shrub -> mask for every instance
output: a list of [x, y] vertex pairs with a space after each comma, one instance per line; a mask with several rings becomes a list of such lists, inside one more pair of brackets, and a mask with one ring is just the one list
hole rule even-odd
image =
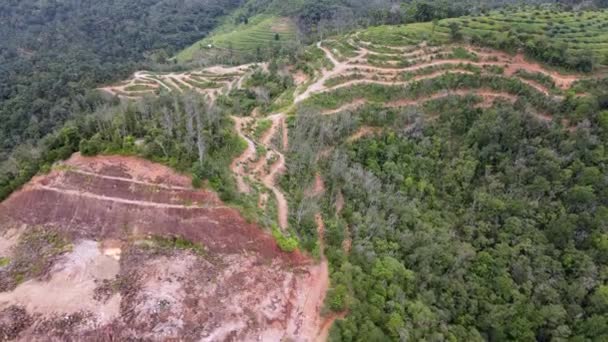
[[287, 252], [291, 252], [295, 251], [298, 247], [298, 243], [297, 239], [291, 236], [285, 236], [279, 229], [276, 225], [272, 225], [272, 234], [281, 250]]

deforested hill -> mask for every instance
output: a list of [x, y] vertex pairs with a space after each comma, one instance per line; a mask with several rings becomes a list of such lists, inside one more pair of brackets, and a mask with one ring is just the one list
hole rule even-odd
[[[0, 173], [0, 336], [6, 339], [115, 339], [321, 341], [608, 341], [608, 74], [606, 54], [608, 11], [581, 4], [507, 7], [434, 15], [439, 3], [376, 3], [378, 11], [364, 10], [356, 21], [336, 21], [335, 13], [362, 9], [356, 1], [258, 1], [248, 1], [226, 16], [207, 37], [178, 52], [164, 64], [139, 69], [124, 78], [86, 89], [100, 104], [80, 112], [31, 151], [21, 146]], [[302, 14], [313, 7], [323, 13], [305, 35]], [[401, 20], [387, 15], [396, 7]], [[52, 288], [58, 296], [44, 296]]]

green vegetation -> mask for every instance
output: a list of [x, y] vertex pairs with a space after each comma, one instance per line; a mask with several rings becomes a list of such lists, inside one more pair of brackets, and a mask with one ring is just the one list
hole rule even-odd
[[451, 55], [450, 53], [450, 58], [457, 59], [465, 59], [477, 62], [479, 59], [476, 54], [468, 51], [462, 47], [457, 47], [453, 49]]
[[322, 50], [315, 46], [310, 46], [312, 47], [307, 48], [303, 53], [299, 55], [295, 66], [297, 70], [301, 70], [309, 76], [311, 77], [315, 75], [315, 72], [319, 71], [324, 68], [330, 70], [334, 67], [333, 63], [327, 58], [325, 54]]
[[397, 57], [386, 55], [369, 55], [367, 58], [367, 63], [373, 66], [385, 68], [402, 68], [410, 66], [414, 63], [414, 61]]
[[378, 46], [386, 45], [390, 48], [392, 46], [401, 46], [416, 45], [423, 41], [427, 41], [432, 45], [448, 42], [449, 38], [447, 33], [437, 31], [433, 33], [433, 25], [430, 21], [423, 23], [417, 23], [400, 26], [388, 25], [368, 28], [359, 33], [359, 37], [361, 41], [368, 42]]
[[492, 47], [512, 52], [522, 49], [531, 57], [555, 66], [584, 72], [588, 72], [601, 65], [608, 64], [608, 12], [603, 10], [574, 12], [551, 9], [537, 10], [523, 7], [523, 8], [494, 10], [485, 15], [466, 16], [439, 20], [435, 23], [431, 22], [418, 23], [401, 26], [384, 26], [374, 27], [361, 31], [358, 36], [361, 40], [377, 46], [385, 45], [392, 46], [414, 45], [426, 41], [433, 45], [440, 44], [465, 38], [475, 44]]
[[[403, 80], [410, 80], [417, 76], [428, 75], [432, 74], [436, 72], [442, 71], [455, 70], [453, 71], [463, 70], [478, 74], [483, 70], [479, 67], [471, 64], [465, 63], [460, 63], [456, 64], [444, 64], [431, 66], [422, 68], [412, 71], [405, 72], [400, 75]], [[500, 74], [503, 72], [495, 72]]]
[[[494, 75], [446, 74], [438, 77], [414, 82], [406, 86], [386, 86], [375, 84], [361, 84], [346, 88], [341, 88], [332, 92], [315, 94], [301, 106], [335, 109], [354, 100], [363, 98], [376, 103], [384, 103], [404, 99], [409, 99], [413, 100], [442, 91], [464, 89], [477, 89], [486, 88], [496, 91], [502, 91], [512, 94], [516, 94], [528, 101], [539, 109], [559, 113], [560, 111], [555, 101], [546, 97], [535, 89], [515, 79]], [[579, 103], [577, 99], [572, 99], [574, 107]]]
[[291, 236], [287, 236], [282, 233], [279, 228], [275, 226], [272, 226], [272, 234], [276, 241], [280, 249], [286, 252], [291, 252], [295, 251], [298, 247], [298, 240]]
[[278, 62], [273, 60], [269, 64], [269, 70], [267, 73], [259, 67], [245, 82], [245, 89], [234, 89], [226, 96], [222, 96], [218, 98], [218, 103], [222, 108], [238, 115], [249, 115], [255, 107], [260, 108], [262, 112], [267, 112], [274, 100], [293, 87], [293, 78], [289, 75], [277, 73], [279, 69], [284, 67], [284, 61]]
[[[166, 164], [182, 172], [191, 172], [194, 185], [201, 185], [201, 180], [207, 180], [209, 186], [216, 190], [224, 200], [235, 200], [235, 186], [233, 177], [228, 167], [233, 158], [244, 150], [246, 145], [233, 131], [232, 121], [215, 107], [207, 107], [200, 95], [191, 91], [181, 94], [164, 94], [157, 98], [146, 99], [138, 106], [130, 104], [104, 110], [105, 114], [94, 115], [74, 123], [79, 128], [80, 138], [79, 149], [85, 156], [99, 153], [114, 154], [136, 154]], [[101, 131], [96, 127], [105, 127]], [[135, 140], [141, 140], [136, 145]]]
[[272, 121], [268, 119], [258, 120], [255, 127], [254, 134], [253, 134], [256, 139], [257, 140], [261, 138], [265, 132], [266, 132], [270, 129], [272, 125]]
[[[326, 213], [325, 252], [332, 266], [332, 287], [328, 294], [327, 307], [335, 311], [347, 310], [347, 318], [334, 324], [330, 341], [362, 340], [455, 340], [459, 341], [555, 339], [559, 337], [577, 340], [608, 338], [608, 315], [604, 303], [606, 277], [596, 270], [605, 268], [607, 254], [604, 225], [608, 211], [605, 207], [608, 184], [601, 175], [607, 172], [604, 163], [606, 143], [598, 137], [608, 137], [608, 131], [599, 124], [602, 117], [596, 109], [586, 117], [592, 124], [589, 130], [570, 134], [558, 125], [542, 125], [518, 106], [503, 105], [490, 109], [474, 109], [475, 101], [454, 97], [430, 102], [416, 109], [382, 109], [380, 103], [334, 117], [318, 117], [309, 109], [301, 109], [292, 125], [292, 151], [287, 161], [298, 169], [289, 169], [283, 184], [298, 205], [300, 199], [314, 203], [298, 195], [320, 169], [327, 187], [326, 196], [317, 203]], [[364, 138], [352, 144], [339, 144], [364, 123], [396, 130], [376, 138]], [[331, 156], [317, 163], [308, 156], [324, 149], [327, 145], [337, 146]], [[311, 232], [308, 224], [297, 225], [295, 213], [291, 220], [304, 243]], [[407, 131], [399, 131], [418, 116], [437, 118]], [[336, 216], [334, 205], [337, 192], [342, 192], [346, 201], [343, 211]], [[342, 244], [347, 235], [353, 239], [350, 254], [343, 251]]]
[[[390, 68], [416, 64], [423, 59], [403, 59], [398, 55], [418, 50], [423, 41], [432, 46], [461, 41], [515, 52], [521, 49], [529, 56], [561, 69], [593, 71], [606, 64], [608, 16], [606, 11], [562, 11], [553, 6], [486, 10], [470, 3], [410, 2], [379, 1], [380, 6], [350, 1], [252, 0], [230, 15], [213, 34], [178, 55], [177, 61], [197, 59], [211, 50], [234, 57], [223, 61], [271, 58], [267, 69], [254, 70], [242, 85], [211, 104], [176, 79], [166, 85], [176, 92], [159, 91], [159, 97], [124, 103], [79, 90], [60, 99], [73, 98], [75, 102], [37, 101], [54, 82], [42, 83], [22, 98], [11, 85], [0, 90], [7, 108], [17, 113], [1, 137], [6, 142], [9, 132], [40, 137], [39, 125], [47, 114], [71, 120], [59, 130], [15, 149], [0, 169], [0, 199], [75, 150], [89, 156], [101, 153], [139, 155], [191, 174], [194, 187], [209, 186], [241, 210], [246, 218], [270, 229], [280, 249], [290, 252], [300, 247], [315, 256], [325, 255], [330, 263], [331, 283], [325, 307], [347, 315], [331, 329], [331, 341], [608, 341], [608, 78], [582, 80], [563, 93], [549, 76], [522, 70], [507, 78], [502, 66], [480, 67], [465, 63], [432, 66], [405, 73], [381, 73], [365, 79], [412, 78], [441, 71], [460, 71], [402, 85], [360, 84], [315, 94], [293, 107], [293, 70], [304, 71], [312, 79], [334, 66], [319, 47], [286, 46], [296, 37], [296, 25], [311, 38], [343, 31], [350, 34], [333, 36], [322, 43], [340, 60], [355, 56], [357, 43], [375, 53], [367, 55], [369, 64]], [[283, 233], [276, 225], [277, 204], [268, 188], [252, 181], [250, 194], [238, 195], [229, 165], [248, 145], [236, 135], [229, 115], [249, 116], [255, 107], [260, 114], [288, 108], [289, 144], [285, 174], [279, 181], [289, 200], [289, 230]], [[41, 229], [23, 237], [13, 256], [0, 259], [0, 290], [9, 289], [28, 278], [44, 275], [56, 256], [70, 249], [66, 240]], [[158, 252], [182, 250], [204, 253], [204, 247], [180, 237], [151, 237], [144, 243]], [[484, 56], [451, 47], [432, 55], [437, 59], [481, 60]], [[200, 74], [187, 83], [202, 89], [220, 87], [222, 76]], [[257, 118], [248, 129], [259, 140], [273, 122]], [[333, 86], [365, 76], [345, 73], [326, 80], [325, 86]], [[324, 180], [325, 193], [312, 195], [307, 191], [318, 173]], [[321, 110], [336, 109], [362, 99], [366, 104], [330, 115], [321, 115]], [[324, 241], [319, 243], [315, 215], [320, 213], [325, 221]], [[268, 158], [266, 147], [256, 144], [257, 159]], [[549, 96], [523, 80], [533, 81], [551, 90]], [[265, 209], [258, 206], [258, 194], [270, 195]], [[126, 70], [127, 57], [107, 70]], [[361, 24], [409, 24], [376, 26], [353, 32]], [[504, 93], [515, 102], [492, 99]], [[74, 86], [66, 75], [58, 85]], [[146, 84], [134, 84], [132, 89], [147, 90]], [[368, 129], [375, 134], [353, 136]], [[65, 76], [64, 72], [50, 71], [51, 75]], [[80, 86], [100, 83], [85, 80]]]
[[337, 56], [338, 60], [344, 60], [348, 58], [357, 56], [356, 48], [346, 41], [347, 40], [341, 39], [343, 40], [327, 40], [322, 43], [322, 46], [328, 49]]
[[353, 73], [355, 74], [351, 74], [342, 76], [337, 76], [333, 78], [327, 79], [323, 84], [327, 87], [331, 87], [351, 81], [360, 79], [364, 79], [364, 75], [357, 73]]
[[529, 72], [521, 69], [516, 71], [515, 75], [516, 75], [524, 79], [531, 80], [537, 82], [545, 87], [550, 90], [556, 90], [556, 86], [555, 83], [551, 77], [541, 73], [537, 73]]
[[19, 154], [14, 157], [12, 167], [4, 170], [0, 175], [0, 198], [3, 199], [41, 170], [48, 169], [56, 161], [68, 158], [73, 152], [80, 151], [83, 155], [108, 154], [121, 154], [138, 155], [170, 166], [182, 172], [192, 173], [194, 183], [206, 180], [209, 186], [216, 190], [224, 200], [235, 200], [235, 186], [233, 176], [229, 170], [229, 166], [233, 158], [244, 150], [246, 144], [234, 132], [232, 122], [220, 109], [207, 106], [199, 94], [189, 91], [183, 94], [171, 93], [163, 93], [157, 98], [145, 98], [139, 104], [127, 103], [102, 108], [87, 116], [81, 117], [66, 124], [63, 129], [41, 141], [37, 147], [29, 150], [19, 150]]
[[279, 48], [284, 45], [293, 44], [296, 37], [296, 28], [294, 23], [289, 18], [260, 15], [248, 19], [247, 23], [242, 23], [238, 25], [231, 24], [226, 24], [218, 28], [208, 37], [196, 43], [179, 53], [176, 57], [178, 61], [183, 62], [195, 59], [201, 55], [212, 53], [217, 50], [229, 55], [238, 54], [250, 56], [255, 56], [259, 59], [267, 55], [266, 50]]
[[123, 79], [136, 70], [153, 68], [175, 52], [193, 43], [216, 27], [223, 16], [241, 4], [243, 0], [213, 0], [202, 2], [185, 2], [177, 0], [92, 1], [88, 0], [77, 2], [24, 0], [19, 1], [10, 0], [0, 3], [0, 38], [0, 62], [2, 66], [0, 76], [0, 168], [9, 167], [1, 164], [11, 157], [11, 153], [19, 154], [16, 148], [30, 149], [45, 136], [61, 128], [66, 121], [84, 112], [89, 112], [103, 103], [95, 87]]
[[591, 71], [596, 65], [608, 63], [608, 11], [583, 11], [575, 12], [546, 9], [519, 8], [512, 10], [496, 10], [482, 16], [471, 16], [441, 20], [437, 31], [447, 34], [451, 24], [456, 23], [460, 26], [461, 32], [475, 43], [512, 51], [522, 47], [532, 57], [556, 66], [582, 71]]

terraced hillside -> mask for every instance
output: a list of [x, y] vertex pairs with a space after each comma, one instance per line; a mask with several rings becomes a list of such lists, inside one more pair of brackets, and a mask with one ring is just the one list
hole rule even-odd
[[232, 54], [254, 56], [262, 50], [265, 51], [269, 49], [282, 47], [282, 45], [293, 44], [296, 37], [296, 28], [291, 19], [284, 17], [279, 17], [260, 15], [250, 18], [246, 24], [244, 23], [235, 26], [231, 24], [219, 28], [208, 37], [196, 43], [180, 52], [176, 57], [178, 61], [183, 62], [189, 61], [196, 58], [200, 54], [213, 54], [219, 52], [228, 55]]
[[511, 55], [491, 50], [462, 45], [444, 45], [435, 47], [424, 44], [398, 47], [394, 46], [383, 46], [355, 35], [350, 39], [319, 43], [318, 48], [324, 51], [327, 57], [333, 63], [333, 68], [324, 72], [295, 97], [296, 104], [322, 107], [325, 113], [336, 113], [348, 109], [352, 110], [366, 103], [377, 103], [389, 108], [418, 104], [440, 97], [469, 93], [508, 99], [513, 101], [525, 94], [530, 97], [544, 119], [551, 115], [545, 111], [563, 99], [581, 75], [559, 73], [534, 62], [527, 61], [521, 54]]
[[[237, 159], [234, 169], [242, 192], [248, 192], [249, 187], [263, 185], [272, 190], [280, 209], [278, 221], [284, 231], [295, 231], [302, 246], [313, 251], [320, 249], [323, 256], [324, 245], [331, 245], [324, 253], [330, 253], [334, 268], [342, 264], [354, 245], [364, 243], [366, 235], [351, 231], [348, 225], [336, 224], [335, 216], [341, 217], [344, 205], [351, 205], [347, 196], [340, 190], [325, 191], [324, 178], [337, 171], [322, 162], [344, 146], [352, 146], [357, 140], [391, 131], [400, 135], [415, 134], [435, 120], [449, 120], [441, 114], [449, 108], [462, 108], [485, 111], [506, 106], [526, 112], [526, 119], [544, 127], [561, 127], [567, 131], [575, 131], [577, 123], [584, 121], [589, 113], [585, 111], [586, 94], [578, 90], [577, 82], [586, 76], [578, 74], [564, 74], [525, 59], [523, 55], [510, 55], [492, 50], [457, 44], [450, 44], [432, 47], [422, 43], [415, 45], [384, 45], [380, 42], [364, 41], [365, 32], [342, 40], [321, 42], [315, 47], [324, 53], [323, 61], [316, 65], [330, 65], [317, 68], [317, 73], [295, 91], [293, 105], [282, 113], [275, 113], [266, 117], [254, 112], [251, 117], [235, 118], [238, 133], [250, 144], [247, 152]], [[360, 316], [365, 306], [350, 307], [349, 301], [366, 301], [353, 292], [350, 298], [342, 291], [352, 285], [341, 278], [342, 271], [335, 270], [328, 306], [334, 310], [333, 319], [348, 317], [341, 329], [356, 329], [351, 325], [360, 320], [355, 316], [349, 321], [348, 310], [355, 310]], [[284, 172], [287, 180], [281, 188], [269, 180]], [[331, 221], [331, 238], [325, 238], [325, 218]], [[268, 127], [267, 120], [272, 125], [261, 135], [255, 133], [258, 126]], [[267, 201], [267, 195], [260, 195], [260, 203]], [[563, 111], [573, 106], [578, 110]]]
[[[277, 218], [260, 224], [273, 235], [280, 250], [296, 251], [291, 255], [271, 249], [286, 259], [301, 257], [301, 250], [314, 256], [316, 263], [305, 257], [305, 289], [290, 292], [294, 298], [306, 291], [314, 301], [294, 310], [290, 300], [269, 299], [273, 309], [287, 311], [287, 320], [234, 311], [228, 323], [195, 314], [196, 322], [213, 322], [226, 338], [246, 339], [261, 330], [273, 335], [276, 321], [292, 337], [304, 340], [434, 340], [523, 340], [603, 336], [601, 308], [586, 309], [589, 296], [602, 296], [600, 284], [608, 279], [591, 264], [604, 262], [604, 254], [586, 254], [586, 247], [601, 244], [606, 189], [601, 138], [608, 114], [598, 114], [601, 104], [597, 95], [604, 75], [567, 72], [527, 58], [523, 53], [509, 53], [470, 44], [444, 29], [449, 21], [395, 27], [377, 27], [326, 40], [309, 47], [300, 64], [278, 67], [275, 63], [229, 68], [214, 67], [178, 74], [156, 75], [142, 71], [126, 82], [102, 89], [129, 101], [160, 92], [200, 93], [232, 119], [234, 131], [247, 146], [230, 164], [239, 196], [255, 199], [256, 208]], [[71, 169], [72, 162], [15, 195], [7, 202], [11, 220], [35, 220], [36, 216], [9, 210], [12, 202], [29, 203], [32, 192], [44, 192], [45, 221], [62, 217], [60, 210], [47, 210], [55, 202], [68, 202], [78, 215], [91, 219], [79, 206], [88, 201], [108, 201], [109, 195], [97, 193], [104, 189], [126, 207], [153, 202], [147, 220], [152, 229], [174, 221], [180, 234], [219, 253], [234, 248], [264, 255], [266, 236], [237, 219], [234, 224], [218, 212], [235, 212], [216, 200], [201, 201], [196, 190], [176, 188], [169, 182], [168, 193], [140, 189], [141, 181], [116, 179], [121, 176]], [[106, 209], [101, 216], [116, 228], [106, 233], [101, 224], [90, 238], [115, 238], [121, 222]], [[276, 268], [277, 274], [262, 283], [272, 287], [299, 273]], [[584, 232], [573, 228], [576, 218], [590, 223]], [[234, 227], [255, 235], [259, 242], [246, 240]], [[271, 274], [265, 262], [242, 263], [261, 267], [261, 274]], [[149, 144], [164, 146], [149, 137], [129, 136]], [[194, 114], [177, 124], [194, 126]], [[105, 182], [130, 182], [128, 190]], [[76, 220], [58, 221], [68, 229]], [[215, 81], [219, 88], [197, 87]], [[205, 329], [203, 339], [218, 337]], [[594, 209], [587, 215], [584, 209], [588, 203]], [[160, 205], [166, 215], [154, 215]], [[585, 260], [582, 272], [575, 260]], [[231, 298], [229, 293], [219, 292], [217, 297]], [[141, 315], [131, 319], [141, 323]], [[166, 180], [153, 185], [165, 186]]]
[[226, 67], [216, 66], [188, 72], [178, 73], [168, 73], [160, 74], [151, 72], [143, 71], [136, 72], [131, 79], [127, 80], [116, 85], [107, 86], [99, 89], [122, 98], [130, 98], [132, 99], [148, 95], [158, 95], [161, 91], [172, 92], [182, 92], [188, 90], [192, 90], [205, 96], [214, 98], [223, 93], [227, 93], [233, 88], [239, 86], [243, 77], [254, 65], [243, 65], [236, 67]]
[[[524, 259], [535, 267], [546, 269], [544, 261], [565, 246], [555, 236], [572, 236], [555, 228], [562, 219], [545, 219], [538, 215], [557, 215], [550, 207], [554, 204], [574, 216], [578, 209], [566, 197], [580, 185], [575, 181], [562, 185], [567, 189], [551, 194], [531, 191], [548, 164], [540, 155], [547, 153], [566, 165], [574, 158], [586, 168], [595, 168], [595, 161], [583, 162], [586, 152], [559, 147], [588, 140], [593, 151], [604, 148], [591, 142], [604, 133], [596, 128], [600, 119], [596, 95], [603, 91], [583, 85], [604, 77], [600, 73], [589, 75], [559, 71], [525, 58], [524, 54], [510, 54], [460, 43], [429, 44], [424, 41], [433, 23], [403, 26], [374, 28], [316, 45], [331, 66], [318, 71], [307, 84], [297, 90], [290, 129], [290, 149], [286, 155], [287, 169], [283, 184], [295, 211], [288, 222], [295, 223], [303, 246], [318, 247], [314, 240], [321, 236], [333, 274], [327, 303], [333, 312], [347, 316], [336, 323], [330, 336], [338, 341], [356, 336], [362, 340], [445, 339], [476, 341], [497, 339], [520, 340], [569, 336], [606, 336], [606, 329], [588, 331], [588, 326], [605, 324], [606, 316], [588, 307], [577, 319], [565, 310], [559, 324], [571, 330], [563, 336], [542, 313], [551, 309], [526, 286], [541, 286], [543, 275], [531, 275], [523, 281], [513, 270], [525, 239], [540, 247], [548, 240], [549, 246]], [[580, 281], [575, 274], [551, 277], [565, 282], [550, 287], [556, 295], [554, 303], [573, 300], [583, 307], [585, 300], [568, 296], [565, 283]], [[529, 232], [510, 230], [510, 223], [529, 220]], [[487, 295], [500, 290], [502, 279], [508, 283], [504, 295]], [[555, 272], [566, 272], [568, 266], [557, 261]], [[305, 191], [323, 183], [324, 192]], [[600, 279], [588, 293], [592, 294], [602, 288]], [[588, 256], [600, 265], [603, 261], [592, 252]], [[540, 163], [538, 169], [528, 163], [529, 157]], [[604, 189], [605, 183], [594, 183], [593, 189]], [[577, 251], [587, 250], [582, 244], [575, 243]]]
[[207, 341], [230, 340], [280, 340], [285, 338], [314, 341], [324, 323], [319, 313], [327, 282], [327, 271], [302, 254], [282, 252], [269, 234], [244, 220], [236, 210], [223, 204], [214, 192], [192, 189], [189, 179], [163, 166], [132, 157], [85, 157], [75, 155], [46, 175], [40, 176], [0, 205], [0, 253], [3, 263], [0, 269], [0, 332], [3, 340], [69, 339], [122, 340], [134, 338], [167, 339], [186, 339]]
[[602, 62], [607, 62], [608, 52], [608, 11], [593, 11], [565, 12], [549, 10], [532, 10], [520, 9], [513, 11], [508, 10], [494, 11], [485, 16], [475, 17], [464, 17], [444, 20], [439, 23], [438, 32], [448, 35], [450, 31], [450, 23], [457, 23], [461, 25], [463, 34], [469, 35], [490, 36], [495, 39], [502, 40], [506, 39], [508, 35], [517, 34], [522, 34], [545, 40], [549, 40], [556, 44], [562, 44], [565, 48], [579, 52], [591, 51]]
[[594, 67], [608, 64], [608, 35], [605, 30], [608, 26], [608, 11], [600, 10], [571, 12], [554, 9], [542, 9], [521, 8], [512, 10], [504, 9], [490, 12], [486, 15], [458, 17], [440, 20], [435, 23], [428, 22], [404, 26], [382, 26], [368, 29], [361, 38], [368, 41], [382, 42], [388, 45], [398, 45], [414, 44], [422, 39], [437, 44], [443, 44], [455, 39], [469, 41], [475, 44], [513, 52], [520, 50], [540, 61], [557, 67], [588, 72]]

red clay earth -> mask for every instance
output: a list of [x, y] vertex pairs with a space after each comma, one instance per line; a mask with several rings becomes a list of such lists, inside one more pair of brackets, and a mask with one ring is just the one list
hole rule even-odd
[[[100, 341], [133, 339], [217, 341], [277, 341], [281, 340], [316, 341], [324, 330], [321, 310], [327, 286], [327, 269], [299, 252], [285, 253], [278, 248], [273, 238], [254, 224], [247, 222], [236, 210], [225, 205], [211, 191], [191, 189], [188, 177], [177, 174], [166, 167], [136, 158], [115, 156], [86, 158], [77, 154], [47, 175], [39, 176], [0, 204], [0, 257], [17, 258], [16, 249], [20, 237], [35, 228], [53, 231], [71, 242], [71, 247], [56, 257], [40, 277], [19, 279], [16, 285], [0, 293], [0, 339], [41, 340], [86, 339]], [[198, 254], [189, 249], [157, 248], [151, 236], [177, 236], [203, 246], [204, 251]], [[0, 282], [10, 276], [6, 266], [0, 266]]]

